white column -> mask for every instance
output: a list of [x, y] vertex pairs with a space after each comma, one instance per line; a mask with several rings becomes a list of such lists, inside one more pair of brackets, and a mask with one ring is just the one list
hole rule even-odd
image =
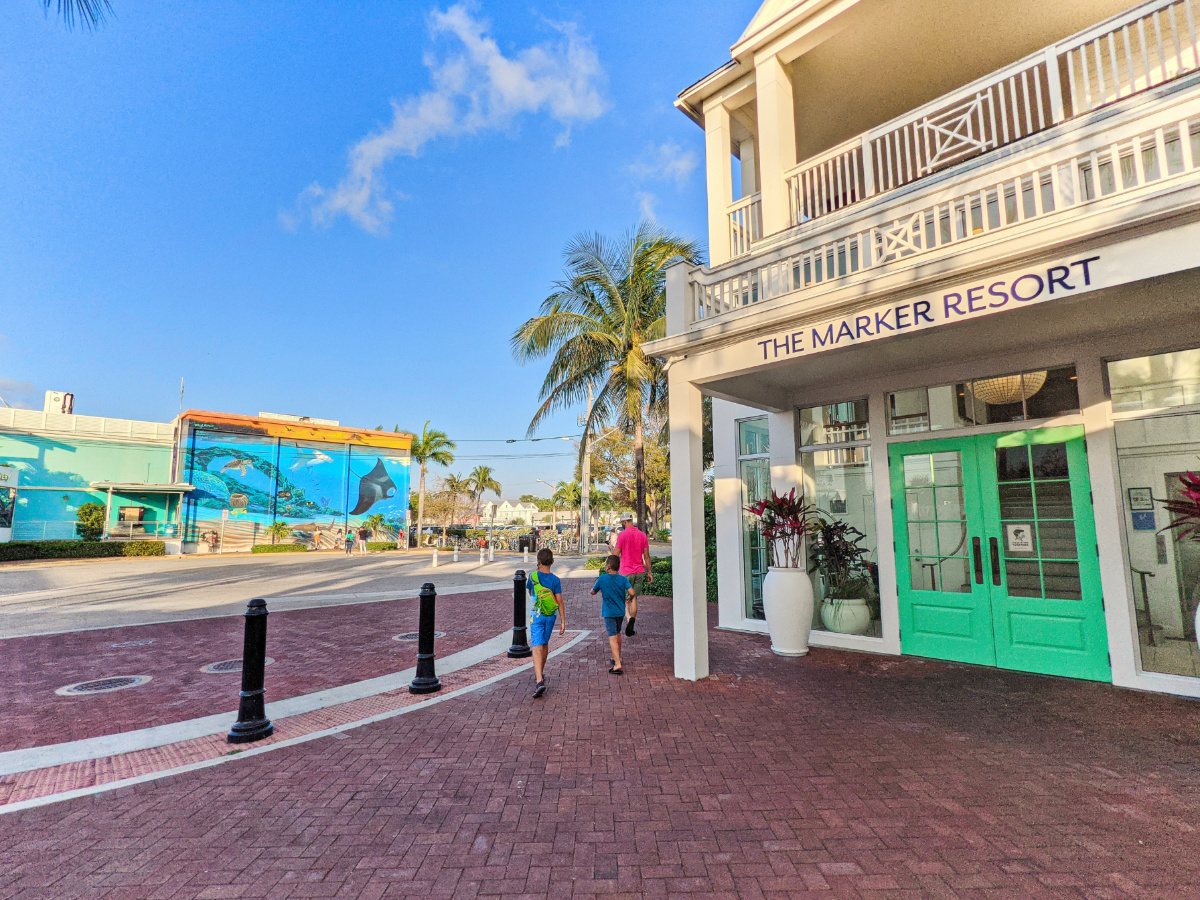
[[671, 467], [674, 653], [676, 677], [694, 681], [707, 677], [709, 670], [703, 510], [702, 399], [699, 389], [686, 378], [680, 367], [676, 366], [668, 370]]
[[691, 295], [691, 285], [688, 277], [690, 266], [681, 260], [670, 265], [665, 272], [666, 311], [665, 315], [666, 337], [684, 333], [695, 317], [695, 310], [689, 309], [689, 299]]
[[877, 541], [877, 556], [882, 629], [886, 652], [900, 654], [900, 637], [898, 611], [898, 579], [894, 545], [894, 523], [892, 511], [889, 461], [886, 437], [886, 395], [882, 392], [872, 392], [868, 397], [868, 411], [871, 440], [870, 444]]
[[[1120, 482], [1115, 442], [1109, 412], [1109, 402], [1103, 386], [1103, 364], [1097, 356], [1078, 360], [1076, 366], [1078, 391], [1084, 422], [1088, 466], [1099, 555], [1099, 565], [1113, 680], [1116, 685], [1136, 686], [1139, 664], [1137, 630], [1130, 582], [1127, 572], [1127, 555], [1123, 528], [1125, 516], [1120, 499]], [[1080, 548], [1081, 554], [1089, 548]]]
[[705, 109], [706, 168], [707, 176], [709, 233], [709, 254], [710, 266], [716, 266], [730, 259], [730, 245], [728, 219], [728, 208], [732, 201], [732, 149], [730, 135], [730, 112], [720, 104]]
[[802, 489], [802, 473], [798, 463], [797, 450], [796, 415], [794, 410], [788, 410], [781, 413], [768, 413], [768, 422], [772, 489], [779, 494], [783, 494], [796, 487], [798, 494]]
[[791, 227], [791, 214], [783, 175], [797, 163], [796, 152], [794, 107], [791, 81], [778, 58], [772, 56], [756, 62], [756, 92], [757, 96], [759, 181], [762, 192], [763, 235], [767, 236]]
[[754, 140], [749, 138], [741, 141], [738, 148], [738, 155], [741, 173], [741, 195], [744, 198], [758, 192], [756, 153]]

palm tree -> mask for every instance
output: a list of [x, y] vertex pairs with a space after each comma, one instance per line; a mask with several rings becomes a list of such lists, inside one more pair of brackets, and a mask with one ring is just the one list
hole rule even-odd
[[[69, 29], [73, 27], [77, 18], [82, 26], [90, 30], [104, 23], [106, 16], [113, 13], [109, 0], [57, 0], [57, 9], [58, 15]], [[48, 14], [53, 0], [42, 0], [44, 11]]]
[[576, 481], [559, 481], [556, 486], [553, 497], [556, 503], [560, 503], [566, 509], [581, 509], [581, 499], [582, 493], [580, 483]]
[[275, 520], [265, 529], [265, 533], [270, 536], [272, 545], [275, 545], [277, 539], [281, 539], [288, 536], [291, 532], [291, 526], [283, 521]]
[[677, 260], [699, 263], [699, 246], [645, 221], [615, 243], [597, 234], [580, 234], [566, 246], [564, 276], [541, 305], [538, 315], [523, 323], [510, 341], [515, 358], [523, 363], [551, 355], [550, 366], [539, 397], [542, 402], [529, 425], [530, 436], [550, 413], [586, 402], [589, 387], [596, 393], [581, 442], [581, 457], [600, 423], [615, 422], [632, 433], [639, 527], [645, 527], [646, 507], [644, 440], [644, 419], [647, 408], [662, 409], [666, 397], [663, 364], [642, 352], [642, 344], [665, 334], [665, 267]]
[[378, 537], [378, 533], [384, 525], [386, 521], [382, 513], [376, 513], [368, 517], [363, 521], [363, 525], [371, 531], [373, 537]]
[[444, 432], [428, 428], [431, 421], [427, 420], [423, 427], [420, 438], [414, 439], [411, 451], [411, 457], [420, 464], [420, 474], [418, 498], [417, 535], [417, 543], [419, 547], [423, 531], [427, 465], [429, 461], [447, 467], [453, 462], [455, 445]]
[[479, 465], [471, 472], [466, 481], [470, 486], [470, 492], [477, 512], [479, 512], [480, 499], [485, 492], [493, 491], [499, 499], [502, 488], [499, 482], [495, 479], [493, 470], [490, 466]]
[[[470, 478], [464, 478], [459, 475], [451, 474], [444, 478], [442, 484], [443, 491], [449, 495], [451, 504], [451, 526], [457, 522], [457, 506], [459, 495], [470, 494], [472, 489]], [[446, 537], [448, 526], [443, 526], [443, 543]]]

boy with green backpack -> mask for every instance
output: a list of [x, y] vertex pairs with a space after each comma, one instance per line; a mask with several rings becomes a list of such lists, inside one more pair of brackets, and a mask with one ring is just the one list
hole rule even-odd
[[534, 671], [536, 682], [534, 698], [542, 698], [546, 689], [544, 668], [548, 655], [548, 645], [557, 615], [561, 610], [562, 616], [558, 634], [565, 634], [565, 608], [563, 604], [561, 580], [550, 572], [554, 559], [552, 551], [547, 547], [537, 552], [537, 570], [527, 578], [527, 588], [531, 596], [530, 626], [529, 631]]

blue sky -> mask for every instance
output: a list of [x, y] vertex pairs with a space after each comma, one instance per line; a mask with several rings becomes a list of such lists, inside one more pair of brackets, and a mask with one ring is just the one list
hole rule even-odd
[[[15, 0], [0, 11], [0, 393], [10, 404], [40, 407], [44, 389], [73, 390], [78, 413], [163, 421], [176, 414], [180, 377], [186, 378], [185, 407], [248, 413], [266, 410], [333, 418], [355, 426], [419, 429], [426, 418], [460, 440], [461, 473], [481, 461], [495, 466], [507, 495], [546, 491], [534, 480], [570, 477], [571, 459], [469, 460], [466, 456], [570, 449], [564, 442], [508, 445], [464, 441], [524, 436], [544, 370], [513, 363], [507, 343], [514, 327], [534, 312], [561, 268], [561, 248], [581, 229], [619, 234], [648, 210], [663, 224], [702, 241], [706, 235], [702, 132], [670, 105], [678, 91], [728, 59], [728, 48], [758, 7], [754, 0], [440, 5], [420, 2], [112, 2], [117, 16], [95, 33], [68, 31], [33, 0]], [[575, 433], [574, 415], [561, 416], [540, 430], [545, 436]]]

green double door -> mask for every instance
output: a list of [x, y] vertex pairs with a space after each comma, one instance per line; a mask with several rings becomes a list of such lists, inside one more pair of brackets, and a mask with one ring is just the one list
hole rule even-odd
[[983, 435], [891, 445], [889, 451], [898, 571], [901, 642], [903, 653], [1048, 674], [1111, 681], [1093, 516], [1082, 428], [1069, 427], [1012, 433]]

